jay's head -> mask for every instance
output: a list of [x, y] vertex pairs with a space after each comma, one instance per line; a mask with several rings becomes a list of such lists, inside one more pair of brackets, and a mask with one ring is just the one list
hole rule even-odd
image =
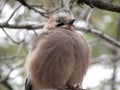
[[73, 24], [75, 20], [75, 19], [72, 13], [68, 10], [60, 10], [62, 11], [58, 11], [53, 14], [49, 19], [47, 23], [47, 24], [43, 27], [49, 30], [59, 27], [61, 27], [70, 28]]

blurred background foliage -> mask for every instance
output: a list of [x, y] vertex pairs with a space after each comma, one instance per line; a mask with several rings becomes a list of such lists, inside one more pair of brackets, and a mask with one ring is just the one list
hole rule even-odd
[[[26, 57], [30, 49], [32, 40], [33, 40], [41, 29], [30, 30], [26, 29], [19, 29], [11, 28], [7, 27], [9, 28], [4, 28], [8, 35], [7, 37], [6, 33], [2, 30], [4, 29], [0, 28], [0, 90], [19, 90], [23, 89], [26, 75], [24, 67], [24, 62], [25, 64]], [[109, 43], [99, 37], [95, 37], [95, 36], [89, 33], [86, 33], [82, 32], [84, 35], [91, 48], [91, 63], [89, 69], [90, 72], [92, 66], [96, 66], [93, 68], [97, 68], [97, 65], [100, 65], [102, 68], [107, 70], [109, 76], [105, 76], [104, 73], [106, 72], [100, 72], [104, 75], [104, 78], [99, 81], [97, 81], [98, 83], [96, 86], [95, 81], [93, 86], [90, 86], [92, 82], [93, 81], [88, 81], [88, 79], [86, 80], [87, 84], [83, 85], [84, 87], [89, 89], [90, 90], [120, 90], [120, 60], [120, 48], [116, 47]], [[79, 5], [75, 2], [78, 0], [74, 0], [74, 2], [72, 2], [72, 6], [71, 10], [75, 16], [76, 20], [75, 24], [77, 24], [81, 27], [87, 27], [87, 23], [86, 19], [91, 10], [93, 10], [93, 11], [89, 19], [89, 27], [102, 32], [107, 35], [116, 40], [120, 43], [120, 13], [112, 12], [105, 10], [103, 10], [96, 8], [93, 9], [86, 5]], [[39, 24], [40, 23], [46, 22], [47, 18], [38, 13], [33, 11], [34, 10], [30, 10], [24, 6], [21, 6], [15, 13], [8, 23], [10, 24], [17, 25]], [[63, 8], [61, 7], [67, 6], [68, 0], [27, 0], [27, 3], [33, 7], [34, 7], [39, 10], [44, 12], [46, 9], [49, 13], [49, 11], [53, 11], [58, 8]], [[8, 19], [14, 11], [20, 4], [17, 0], [0, 0], [0, 23], [3, 23], [8, 20]], [[92, 71], [92, 75], [89, 74], [91, 73], [87, 73], [86, 77], [91, 75], [90, 79], [91, 78], [90, 80], [94, 79], [94, 77], [100, 78], [100, 76], [95, 76], [97, 75], [96, 71]], [[105, 0], [119, 5], [120, 5], [120, 0]], [[47, 15], [49, 16], [53, 13], [51, 13]], [[60, 4], [63, 3], [63, 5]], [[99, 67], [98, 70], [99, 72]]]

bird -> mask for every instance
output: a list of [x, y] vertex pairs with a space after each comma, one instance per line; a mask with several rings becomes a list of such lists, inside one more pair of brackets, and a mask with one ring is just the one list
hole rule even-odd
[[44, 27], [43, 28], [43, 32], [38, 35], [33, 41], [32, 47], [27, 57], [26, 64], [25, 62], [25, 67], [27, 75], [27, 77], [25, 85], [25, 90], [29, 90], [48, 89], [54, 89], [59, 88], [72, 86], [79, 85], [79, 87], [83, 87], [82, 86], [83, 79], [85, 75], [89, 65], [90, 55], [90, 50], [89, 46], [87, 42], [81, 33], [78, 33], [77, 30], [74, 29], [74, 25], [73, 24], [75, 21], [75, 19], [73, 15], [70, 10], [64, 9], [62, 10], [56, 11], [48, 20]]

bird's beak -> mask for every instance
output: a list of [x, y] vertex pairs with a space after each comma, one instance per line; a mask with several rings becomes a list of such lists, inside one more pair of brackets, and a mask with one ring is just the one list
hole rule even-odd
[[63, 23], [66, 25], [72, 25], [74, 23], [75, 19], [70, 19], [66, 21]]

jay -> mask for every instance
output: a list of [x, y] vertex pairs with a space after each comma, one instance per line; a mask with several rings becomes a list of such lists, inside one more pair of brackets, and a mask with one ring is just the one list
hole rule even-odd
[[53, 89], [78, 85], [81, 87], [84, 76], [87, 70], [89, 64], [90, 52], [89, 47], [86, 41], [83, 36], [74, 29], [73, 24], [75, 20], [73, 14], [68, 10], [62, 10], [55, 12], [49, 19], [45, 26], [43, 28], [43, 32], [37, 36], [35, 40], [33, 42], [32, 48], [27, 57], [26, 63], [25, 66], [28, 78], [27, 78], [25, 86], [25, 90], [32, 90], [49, 89]]

